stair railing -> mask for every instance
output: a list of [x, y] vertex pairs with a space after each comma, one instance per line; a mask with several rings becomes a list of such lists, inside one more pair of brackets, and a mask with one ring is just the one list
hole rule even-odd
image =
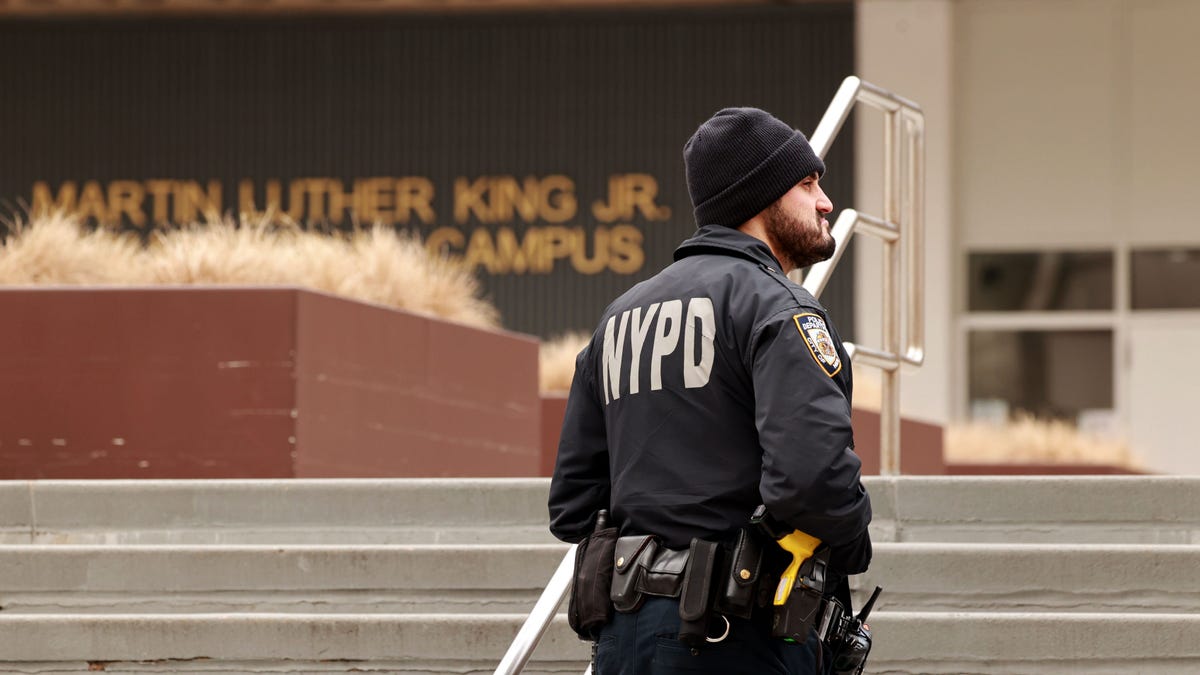
[[[852, 76], [844, 80], [811, 139], [811, 146], [823, 158], [856, 103], [862, 102], [884, 112], [884, 156], [883, 215], [881, 219], [849, 208], [842, 211], [831, 230], [837, 246], [832, 258], [811, 267], [802, 284], [815, 297], [819, 297], [856, 231], [861, 231], [883, 240], [882, 288], [882, 349], [873, 349], [847, 342], [847, 351], [856, 362], [881, 369], [880, 452], [880, 475], [900, 474], [900, 415], [899, 376], [902, 363], [920, 366], [924, 360], [924, 116], [918, 104]], [[901, 285], [905, 289], [903, 317], [899, 298]], [[905, 259], [901, 266], [901, 251]]]
[[[546, 631], [570, 589], [572, 578], [574, 574], [574, 564], [577, 546], [572, 544], [551, 578], [496, 670], [494, 675], [514, 675], [521, 672]], [[591, 675], [590, 663], [584, 675]]]
[[[880, 237], [884, 242], [883, 350], [875, 350], [846, 343], [847, 349], [858, 362], [883, 369], [881, 401], [881, 475], [896, 475], [899, 471], [899, 369], [902, 362], [920, 366], [924, 358], [923, 318], [924, 140], [924, 115], [917, 104], [852, 76], [844, 80], [809, 142], [818, 156], [823, 157], [857, 102], [862, 102], [885, 111], [884, 160], [884, 213], [881, 219], [846, 208], [839, 216], [832, 229], [837, 245], [833, 257], [812, 267], [802, 284], [815, 297], [819, 297], [854, 233], [859, 230]], [[495, 671], [495, 675], [516, 675], [522, 671], [567, 595], [573, 574], [576, 547], [572, 544]], [[906, 254], [904, 352], [900, 352], [901, 328], [899, 297], [901, 244]], [[583, 675], [592, 675], [590, 664]]]

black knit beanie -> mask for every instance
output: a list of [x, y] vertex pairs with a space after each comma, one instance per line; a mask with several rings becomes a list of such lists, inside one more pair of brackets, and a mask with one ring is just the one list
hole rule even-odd
[[760, 212], [813, 172], [824, 174], [825, 165], [812, 149], [804, 135], [765, 111], [755, 108], [727, 108], [721, 110], [700, 126], [684, 146], [684, 158], [688, 187], [698, 226], [717, 224], [736, 228]]

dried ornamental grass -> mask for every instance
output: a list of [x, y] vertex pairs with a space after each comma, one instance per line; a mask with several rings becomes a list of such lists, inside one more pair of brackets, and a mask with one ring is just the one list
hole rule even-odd
[[[1004, 424], [982, 423], [951, 424], [946, 426], [944, 438], [944, 458], [946, 462], [993, 464], [1016, 463], [1108, 465], [1137, 469], [1140, 465], [1127, 443], [1081, 432], [1072, 425], [1062, 421], [1042, 420], [1023, 414]], [[881, 374], [877, 369], [854, 367], [854, 407], [879, 412], [881, 404]]]
[[0, 285], [284, 285], [305, 287], [359, 300], [428, 314], [476, 326], [494, 328], [500, 324], [497, 309], [481, 297], [478, 281], [466, 268], [428, 254], [419, 240], [382, 226], [350, 233], [323, 234], [269, 223], [266, 219], [238, 224], [226, 219], [155, 234], [144, 248], [136, 238], [102, 229], [88, 231], [75, 220], [59, 215], [18, 224], [0, 252]]
[[944, 445], [946, 462], [955, 463], [1024, 463], [1109, 465], [1136, 469], [1141, 465], [1127, 443], [1082, 432], [1064, 421], [1037, 419], [1028, 415], [1021, 415], [1004, 425], [977, 423], [950, 425], [946, 430]]
[[46, 285], [122, 285], [147, 283], [145, 260], [140, 242], [131, 235], [114, 233], [104, 228], [85, 233], [74, 219], [59, 214], [29, 222], [17, 221], [12, 225], [10, 235], [0, 250], [0, 285], [17, 286]]
[[152, 283], [166, 285], [309, 285], [300, 281], [310, 273], [312, 264], [319, 261], [299, 259], [295, 254], [295, 240], [300, 234], [292, 228], [277, 228], [261, 223], [249, 223], [239, 228], [227, 220], [208, 224], [192, 224], [176, 230], [156, 232], [145, 252]]
[[569, 391], [573, 378], [576, 358], [590, 340], [590, 335], [574, 332], [562, 335], [541, 344], [539, 355], [539, 386], [542, 393], [564, 393]]
[[495, 327], [500, 324], [498, 310], [490, 303], [479, 297], [480, 289], [477, 279], [464, 267], [428, 253], [415, 238], [400, 235], [394, 229], [378, 226], [370, 230], [356, 232], [350, 241], [356, 263], [356, 271], [347, 270], [339, 285], [339, 292], [355, 297], [372, 299], [371, 301], [439, 315], [445, 318], [473, 325]]

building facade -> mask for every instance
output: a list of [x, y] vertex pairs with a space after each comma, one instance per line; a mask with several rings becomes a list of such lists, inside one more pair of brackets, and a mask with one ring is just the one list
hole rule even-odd
[[[1179, 474], [1200, 471], [1189, 437], [1198, 429], [1190, 410], [1200, 385], [1200, 225], [1196, 224], [1199, 136], [1193, 123], [1200, 5], [1189, 0], [858, 0], [854, 2], [686, 2], [396, 0], [233, 2], [170, 0], [161, 3], [0, 1], [0, 84], [20, 96], [0, 111], [7, 156], [0, 164], [0, 199], [9, 206], [66, 205], [90, 217], [142, 229], [196, 215], [215, 204], [221, 212], [274, 210], [336, 226], [379, 220], [415, 230], [440, 249], [475, 266], [512, 328], [543, 335], [586, 328], [608, 298], [667, 263], [673, 244], [693, 229], [678, 151], [698, 123], [724, 104], [759, 105], [811, 132], [842, 77], [852, 74], [921, 103], [927, 123], [926, 364], [903, 372], [903, 413], [932, 422], [1004, 419], [1021, 412], [1067, 420], [1099, 434], [1127, 439], [1150, 468]], [[878, 214], [881, 202], [881, 128], [878, 115], [862, 110], [832, 146], [828, 181], [836, 204]], [[856, 242], [827, 297], [845, 334], [866, 346], [879, 341], [879, 246]], [[162, 53], [191, 65], [170, 72]]]
[[[1200, 24], [1200, 5], [1186, 0], [911, 0], [863, 0], [858, 3], [857, 44], [860, 75], [921, 102], [928, 122], [927, 364], [904, 375], [904, 410], [932, 420], [995, 419], [1021, 410], [1069, 420], [1098, 433], [1126, 439], [1150, 468], [1175, 474], [1200, 471], [1191, 440], [1198, 427], [1191, 409], [1200, 387], [1200, 229], [1197, 223], [1196, 157], [1200, 155], [1200, 135], [1192, 122], [1198, 96], [1191, 85], [1200, 48], [1188, 38]], [[857, 202], [878, 200], [878, 131], [860, 119]], [[860, 335], [878, 331], [875, 267], [866, 263], [874, 252], [861, 250], [857, 269]]]

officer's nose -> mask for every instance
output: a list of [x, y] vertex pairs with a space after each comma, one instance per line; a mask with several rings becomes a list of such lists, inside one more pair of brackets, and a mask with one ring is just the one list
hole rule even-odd
[[819, 197], [817, 201], [816, 207], [818, 211], [823, 214], [828, 214], [832, 212], [833, 208], [832, 202], [821, 188]]

